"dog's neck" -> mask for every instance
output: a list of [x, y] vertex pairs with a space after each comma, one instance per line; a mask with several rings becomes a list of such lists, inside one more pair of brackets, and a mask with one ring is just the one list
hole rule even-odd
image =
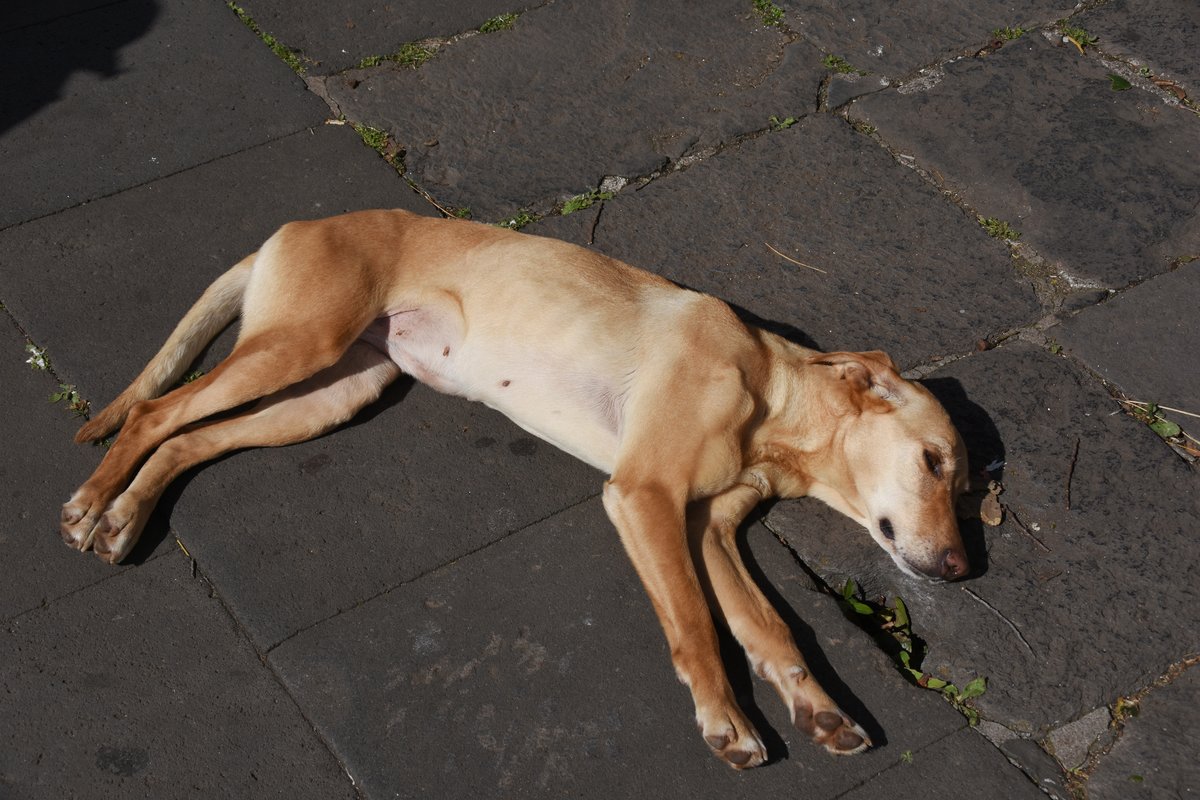
[[[829, 369], [809, 363], [821, 352], [798, 345], [770, 332], [758, 331], [767, 359], [758, 400], [763, 410], [762, 423], [754, 430], [750, 449], [750, 472], [769, 485], [772, 494], [782, 497], [817, 495], [830, 503], [829, 494], [841, 494], [831, 487], [853, 483], [841, 458], [829, 459], [829, 453], [839, 453], [843, 408], [829, 399], [844, 388], [831, 380]], [[854, 503], [843, 499], [834, 506], [855, 517]], [[805, 431], [803, 438], [797, 438], [796, 431]], [[821, 459], [812, 458], [814, 453], [822, 453]]]

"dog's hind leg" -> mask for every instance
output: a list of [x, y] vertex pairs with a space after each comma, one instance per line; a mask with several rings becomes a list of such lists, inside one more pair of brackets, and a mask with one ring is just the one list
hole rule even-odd
[[80, 428], [75, 437], [77, 444], [101, 439], [122, 425], [134, 404], [158, 396], [179, 378], [206, 345], [238, 316], [244, 295], [257, 254], [251, 254], [214, 281], [178, 324], [168, 339], [139, 375], [124, 391], [99, 413]]
[[114, 499], [99, 517], [80, 549], [91, 546], [100, 558], [112, 564], [121, 561], [135, 545], [163, 490], [186, 469], [231, 451], [250, 447], [279, 446], [309, 440], [348, 421], [361, 409], [378, 398], [383, 389], [400, 374], [400, 369], [387, 356], [362, 341], [351, 346], [337, 364], [260, 401], [250, 408], [230, 418], [189, 424], [161, 444], [143, 465], [127, 489]]
[[737, 548], [736, 535], [741, 522], [762, 498], [758, 490], [748, 485], [738, 485], [722, 494], [695, 504], [689, 515], [693, 546], [699, 545], [702, 581], [714, 613], [723, 620], [743, 647], [755, 671], [772, 684], [790, 710], [793, 723], [831, 753], [845, 755], [861, 752], [871, 745], [865, 731], [842, 712], [813, 677], [786, 624], [749, 575]]

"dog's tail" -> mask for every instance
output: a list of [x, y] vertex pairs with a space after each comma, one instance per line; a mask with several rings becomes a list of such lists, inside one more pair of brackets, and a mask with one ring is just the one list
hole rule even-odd
[[159, 396], [182, 376], [184, 371], [213, 339], [240, 314], [243, 297], [250, 277], [256, 254], [251, 254], [214, 281], [181, 320], [162, 347], [133, 382], [115, 400], [80, 428], [74, 439], [78, 444], [103, 438], [121, 426], [136, 403]]

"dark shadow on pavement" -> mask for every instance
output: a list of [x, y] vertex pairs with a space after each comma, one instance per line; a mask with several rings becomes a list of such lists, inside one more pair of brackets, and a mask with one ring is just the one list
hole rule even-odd
[[[971, 496], [982, 500], [988, 479], [1002, 480], [1005, 448], [995, 424], [990, 416], [982, 407], [970, 400], [965, 390], [956, 378], [940, 377], [920, 381], [943, 405], [966, 444], [972, 489]], [[986, 574], [988, 563], [985, 530], [978, 513], [959, 520], [960, 528], [971, 569], [967, 580]]]
[[[80, 2], [28, 3], [12, 0], [3, 4], [0, 13], [0, 88], [0, 136], [61, 97], [62, 88], [75, 72], [94, 72], [106, 78], [116, 77], [122, 72], [119, 50], [144, 35], [151, 27], [159, 12], [156, 0], [131, 0], [105, 5], [102, 9], [72, 13], [85, 4]], [[95, 121], [96, 125], [137, 124], [134, 120], [121, 120], [120, 109], [111, 109], [112, 117]]]
[[[765, 515], [768, 507], [760, 505], [739, 530], [737, 541], [739, 553], [751, 577], [788, 627], [798, 648], [804, 657], [810, 673], [836, 704], [855, 722], [865, 730], [875, 749], [887, 745], [886, 734], [874, 716], [837, 674], [825, 655], [811, 626], [807, 624], [770, 582], [756, 560], [748, 544], [746, 533], [750, 525]], [[826, 602], [828, 598], [814, 591], [811, 596], [815, 602]]]
[[[237, 450], [189, 469], [173, 482], [162, 495], [139, 540], [129, 555], [122, 563], [136, 565], [144, 563], [158, 548], [171, 532], [170, 521], [175, 504], [185, 492], [187, 486], [200, 471], [237, 455]], [[386, 388], [379, 399], [362, 410], [348, 423], [328, 432], [322, 436], [334, 435], [340, 431], [367, 423], [388, 409], [400, 403], [416, 383], [408, 375], [402, 375]]]

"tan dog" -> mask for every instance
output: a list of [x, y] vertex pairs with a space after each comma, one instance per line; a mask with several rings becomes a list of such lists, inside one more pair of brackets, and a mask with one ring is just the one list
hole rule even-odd
[[[720, 658], [712, 614], [725, 622], [744, 648], [755, 670], [778, 690], [798, 727], [834, 754], [857, 753], [871, 742], [811, 677], [786, 625], [749, 577], [734, 542], [738, 526], [754, 506], [770, 496], [814, 495], [863, 525], [904, 571], [946, 580], [963, 576], [968, 568], [954, 513], [955, 498], [966, 487], [965, 447], [940, 405], [923, 387], [904, 381], [884, 353], [818, 353], [742, 323], [725, 303], [574, 245], [468, 222], [424, 218], [401, 211], [371, 211], [286, 226], [208, 288], [132, 386], [79, 431], [78, 442], [101, 438], [123, 424], [125, 428], [98, 468], [62, 508], [62, 536], [72, 546], [115, 564], [129, 553], [165, 487], [185, 469], [234, 449], [302, 442], [349, 420], [403, 371], [444, 392], [483, 401], [526, 429], [609, 474], [602, 499], [664, 628], [678, 676], [692, 691], [701, 735], [718, 756], [737, 768], [756, 766], [767, 758], [762, 741], [735, 701]], [[242, 328], [232, 354], [202, 378], [158, 397], [240, 310]], [[256, 400], [257, 404], [216, 421], [205, 418]]]

